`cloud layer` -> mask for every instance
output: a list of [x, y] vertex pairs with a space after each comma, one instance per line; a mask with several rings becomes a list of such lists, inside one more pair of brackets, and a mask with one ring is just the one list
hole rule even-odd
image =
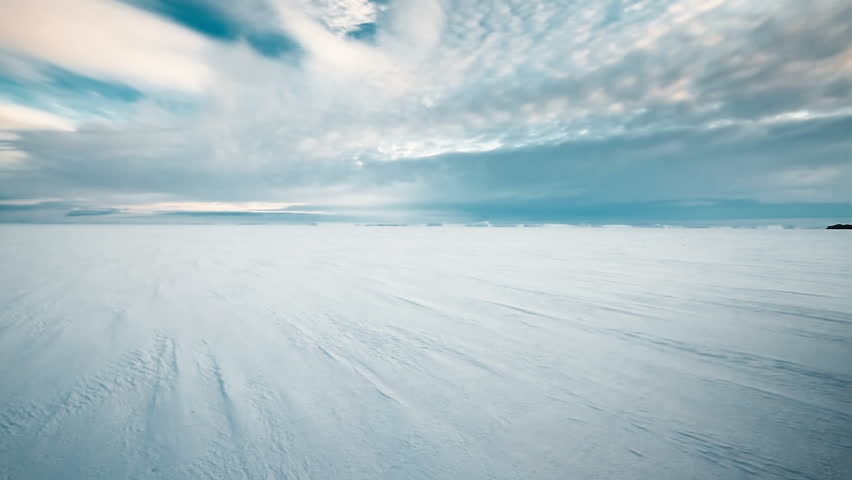
[[852, 202], [852, 135], [852, 8], [844, 1], [791, 2], [667, 0], [560, 1], [316, 0], [159, 1], [74, 0], [58, 4], [44, 0], [3, 0], [6, 14], [0, 22], [0, 153], [0, 203], [51, 198], [83, 211], [133, 212], [132, 205], [265, 202], [310, 205], [309, 211], [414, 219], [424, 216], [466, 219], [535, 217], [559, 222], [594, 211], [614, 217], [640, 209], [647, 221], [712, 209], [721, 219], [738, 217], [744, 201], [767, 206], [763, 211], [808, 212], [808, 216], [835, 216]]

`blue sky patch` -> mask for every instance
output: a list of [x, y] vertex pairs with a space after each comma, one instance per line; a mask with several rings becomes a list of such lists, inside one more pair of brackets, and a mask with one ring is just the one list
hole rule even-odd
[[174, 21], [205, 35], [222, 40], [234, 40], [240, 36], [243, 27], [218, 8], [205, 0], [124, 0], [130, 3], [164, 16]]
[[358, 40], [367, 41], [374, 41], [376, 36], [377, 28], [377, 23], [363, 23], [358, 25], [354, 30], [347, 32], [347, 36]]

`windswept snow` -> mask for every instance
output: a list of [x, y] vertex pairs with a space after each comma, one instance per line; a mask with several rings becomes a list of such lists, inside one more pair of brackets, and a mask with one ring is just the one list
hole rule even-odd
[[849, 479], [852, 475], [852, 239], [846, 232], [709, 229], [549, 228], [519, 229], [230, 226], [1, 226], [0, 231], [0, 479], [346, 479], [694, 479]]

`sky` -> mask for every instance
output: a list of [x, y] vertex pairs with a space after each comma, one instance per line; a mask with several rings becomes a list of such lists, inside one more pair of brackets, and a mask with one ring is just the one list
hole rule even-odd
[[325, 221], [680, 224], [766, 222], [817, 225], [852, 221], [852, 7], [848, 0], [576, 0], [0, 0], [0, 222], [321, 222]]

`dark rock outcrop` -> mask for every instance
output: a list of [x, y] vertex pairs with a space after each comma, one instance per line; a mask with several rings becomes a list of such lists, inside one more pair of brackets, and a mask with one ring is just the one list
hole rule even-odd
[[838, 229], [847, 229], [852, 230], [852, 224], [836, 224], [834, 225], [828, 226], [827, 229], [833, 229], [831, 230]]

